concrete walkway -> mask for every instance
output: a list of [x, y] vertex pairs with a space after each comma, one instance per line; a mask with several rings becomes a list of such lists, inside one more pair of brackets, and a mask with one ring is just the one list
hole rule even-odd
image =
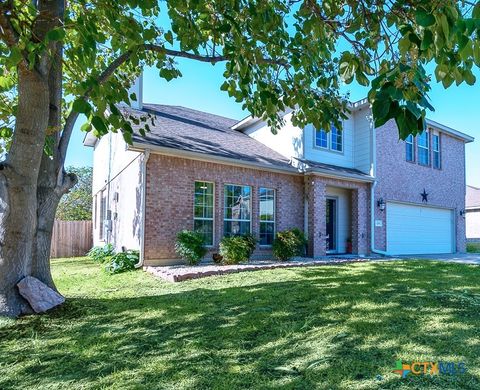
[[447, 254], [441, 255], [437, 254], [427, 255], [420, 255], [398, 256], [388, 258], [391, 260], [399, 259], [403, 260], [408, 259], [422, 259], [429, 260], [442, 261], [454, 263], [471, 264], [475, 264], [480, 265], [480, 253], [466, 253], [464, 254]]

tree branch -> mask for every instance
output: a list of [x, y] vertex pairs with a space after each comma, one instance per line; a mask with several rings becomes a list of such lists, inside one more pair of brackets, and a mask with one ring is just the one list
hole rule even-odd
[[[122, 54], [118, 57], [98, 76], [96, 80], [98, 84], [102, 84], [107, 81], [118, 68], [126, 62], [127, 62], [135, 50], [141, 50], [154, 52], [173, 57], [180, 57], [213, 64], [220, 62], [228, 61], [228, 57], [219, 55], [217, 56], [206, 56], [175, 50], [165, 48], [165, 47], [153, 44], [142, 44]], [[71, 111], [67, 118], [64, 126], [59, 144], [59, 167], [63, 166], [65, 159], [68, 146], [75, 123], [78, 118], [79, 114], [73, 111]], [[285, 62], [273, 60], [274, 59], [264, 59], [264, 63], [275, 65], [288, 66]], [[88, 88], [80, 98], [87, 100], [92, 92], [92, 88]]]

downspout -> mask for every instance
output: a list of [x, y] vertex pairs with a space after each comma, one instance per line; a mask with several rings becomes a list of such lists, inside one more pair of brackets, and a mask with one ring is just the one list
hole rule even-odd
[[135, 264], [135, 268], [139, 268], [143, 266], [144, 262], [145, 242], [145, 232], [146, 198], [147, 182], [146, 184], [147, 172], [147, 164], [150, 154], [150, 150], [146, 149], [144, 153], [144, 157], [142, 162], [141, 173], [142, 177], [141, 182], [142, 187], [141, 210], [141, 221], [140, 244], [140, 250], [139, 263]]
[[376, 130], [372, 122], [372, 155], [373, 175], [375, 179], [371, 188], [371, 248], [371, 252], [385, 256], [388, 256], [388, 252], [375, 249], [375, 189], [377, 185], [377, 172], [376, 149]]

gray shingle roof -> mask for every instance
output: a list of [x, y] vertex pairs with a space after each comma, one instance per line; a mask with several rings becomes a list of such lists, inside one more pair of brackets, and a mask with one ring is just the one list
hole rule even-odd
[[[144, 144], [219, 157], [233, 159], [252, 164], [257, 164], [274, 168], [292, 169], [288, 159], [242, 132], [230, 129], [230, 127], [239, 121], [179, 106], [175, 106], [155, 104], [143, 104], [143, 111], [155, 115], [155, 126], [150, 126], [151, 131], [144, 137], [138, 133], [139, 126], [133, 126], [135, 134], [132, 140], [138, 144]], [[143, 112], [127, 107], [121, 108], [126, 114], [140, 116]]]
[[480, 209], [480, 188], [478, 188], [471, 186], [467, 185], [466, 194], [466, 207], [468, 208], [479, 207]]
[[309, 160], [303, 159], [296, 159], [307, 165], [307, 171], [311, 171], [314, 172], [318, 170], [324, 172], [333, 174], [348, 175], [352, 175], [365, 178], [369, 180], [373, 178], [369, 175], [357, 169], [337, 166]]

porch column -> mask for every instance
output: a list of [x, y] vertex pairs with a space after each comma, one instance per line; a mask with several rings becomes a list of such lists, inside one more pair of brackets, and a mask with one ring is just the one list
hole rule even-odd
[[308, 218], [308, 256], [313, 257], [326, 256], [326, 243], [325, 239], [326, 229], [326, 221], [325, 217], [326, 211], [326, 201], [325, 197], [326, 193], [326, 186], [320, 179], [313, 176], [307, 176], [305, 179], [305, 192], [308, 204], [307, 214]]
[[368, 253], [368, 220], [368, 203], [367, 188], [363, 186], [356, 189], [352, 190], [352, 241], [352, 252], [363, 256]]

